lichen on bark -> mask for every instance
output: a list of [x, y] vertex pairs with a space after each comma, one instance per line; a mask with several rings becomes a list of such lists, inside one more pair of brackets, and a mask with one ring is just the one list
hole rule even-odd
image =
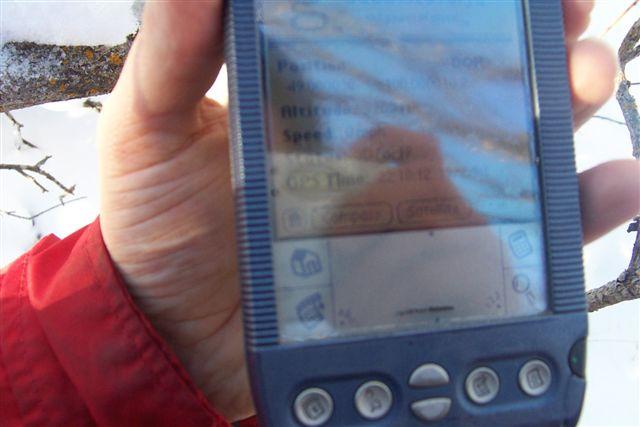
[[43, 103], [97, 95], [110, 92], [115, 85], [135, 35], [131, 34], [123, 43], [113, 46], [100, 45], [92, 46], [62, 46], [21, 41], [6, 42], [0, 50], [0, 112], [13, 110]]

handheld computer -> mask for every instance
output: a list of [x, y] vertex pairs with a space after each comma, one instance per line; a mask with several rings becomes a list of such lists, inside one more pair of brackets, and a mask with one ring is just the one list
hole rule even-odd
[[572, 120], [560, 0], [308, 0], [229, 0], [227, 5], [226, 54], [230, 83], [232, 151], [247, 359], [259, 421], [268, 426], [575, 426], [583, 399], [586, 323], [578, 191], [572, 139]]

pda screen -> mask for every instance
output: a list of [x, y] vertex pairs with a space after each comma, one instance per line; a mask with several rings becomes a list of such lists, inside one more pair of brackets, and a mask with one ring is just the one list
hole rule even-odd
[[540, 314], [547, 308], [539, 178], [537, 173], [534, 116], [525, 17], [520, 0], [384, 1], [333, 0], [329, 1], [264, 0], [256, 3], [256, 18], [259, 31], [274, 238], [273, 251], [275, 289], [281, 342], [441, 328], [452, 324]]

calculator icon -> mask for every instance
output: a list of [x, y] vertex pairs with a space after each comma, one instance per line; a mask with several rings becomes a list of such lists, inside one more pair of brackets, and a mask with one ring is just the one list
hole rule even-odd
[[520, 259], [524, 258], [532, 253], [533, 249], [528, 237], [524, 230], [518, 230], [511, 234], [510, 234], [508, 238], [510, 250], [516, 258]]

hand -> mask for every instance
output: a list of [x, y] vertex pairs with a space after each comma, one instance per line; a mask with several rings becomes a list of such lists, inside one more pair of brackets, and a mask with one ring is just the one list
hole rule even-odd
[[[229, 164], [226, 109], [203, 96], [214, 80], [222, 63], [222, 0], [207, 2], [147, 2], [142, 27], [134, 43], [119, 80], [101, 115], [98, 135], [101, 163], [101, 225], [106, 245], [138, 305], [171, 346], [194, 380], [219, 412], [232, 421], [250, 416], [254, 412], [244, 360], [240, 300], [236, 270], [235, 234]], [[611, 95], [616, 68], [612, 54], [598, 42], [576, 40], [586, 27], [592, 3], [588, 1], [566, 1], [565, 6], [574, 107], [577, 124], [583, 123]], [[608, 162], [581, 175], [585, 238], [591, 241], [639, 211], [640, 195], [627, 190], [638, 184], [639, 166], [635, 161]]]

